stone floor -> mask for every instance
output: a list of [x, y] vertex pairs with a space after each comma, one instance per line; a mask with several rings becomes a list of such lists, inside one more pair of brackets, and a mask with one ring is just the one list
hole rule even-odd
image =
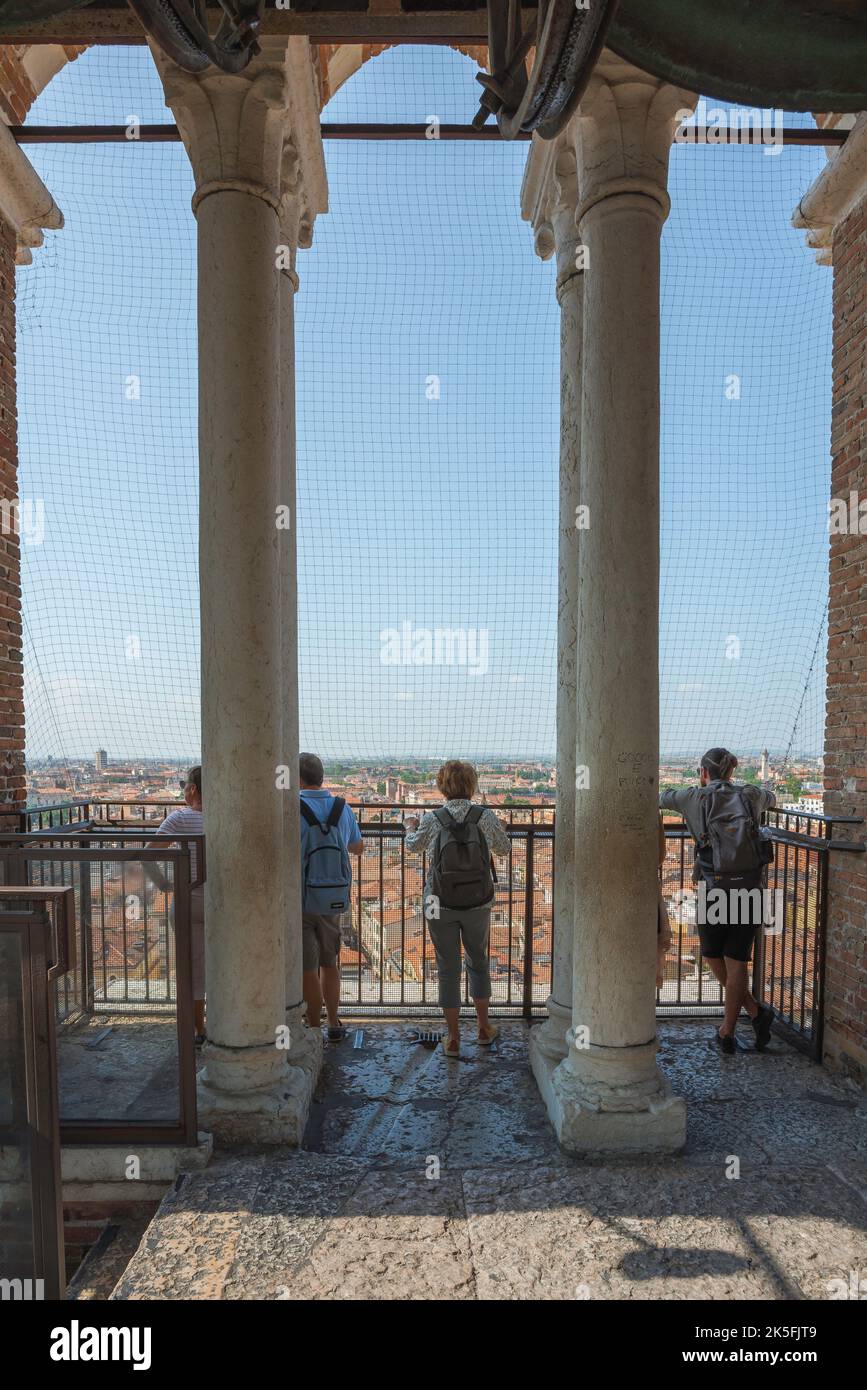
[[406, 1024], [365, 1024], [361, 1050], [350, 1039], [326, 1049], [326, 1064], [302, 1151], [218, 1154], [208, 1169], [183, 1181], [165, 1200], [114, 1292], [113, 1298], [348, 1299], [640, 1299], [827, 1299], [831, 1280], [867, 1275], [867, 1097], [776, 1039], [766, 1053], [724, 1058], [711, 1046], [709, 1022], [670, 1021], [661, 1023], [661, 1064], [689, 1105], [689, 1134], [685, 1153], [668, 1159], [578, 1159], [559, 1150], [527, 1064], [527, 1028], [511, 1022], [490, 1052], [469, 1043], [459, 1064], [407, 1042]]
[[177, 1026], [174, 1014], [116, 1013], [98, 1012], [61, 1024], [57, 1030], [58, 1081], [61, 1120], [66, 1122], [102, 1120], [120, 1122], [128, 1118], [168, 1124], [177, 1123], [179, 1111], [179, 1088]]

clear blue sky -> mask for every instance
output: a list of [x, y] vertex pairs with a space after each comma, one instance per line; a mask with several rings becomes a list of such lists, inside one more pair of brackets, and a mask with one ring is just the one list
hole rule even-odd
[[[554, 748], [558, 406], [558, 326], [552, 265], [539, 262], [518, 207], [525, 145], [326, 142], [331, 211], [317, 221], [313, 249], [300, 253], [297, 319], [302, 742], [329, 755], [550, 755]], [[45, 499], [45, 541], [23, 547], [28, 753], [193, 756], [199, 751], [195, 281], [192, 177], [181, 145], [27, 147], [67, 219], [18, 278], [22, 496]], [[661, 688], [663, 750], [688, 754], [716, 742], [749, 751], [764, 746], [821, 751], [822, 651], [807, 682], [826, 599], [831, 280], [789, 225], [792, 207], [825, 161], [823, 151], [676, 148], [671, 161], [672, 212], [663, 240]], [[446, 49], [398, 49], [372, 61], [335, 96], [324, 115], [331, 120], [469, 121], [478, 98], [472, 62]], [[147, 50], [93, 49], [58, 75], [33, 108], [31, 123], [170, 121]], [[457, 628], [487, 632], [487, 669], [382, 665], [382, 633], [408, 622], [414, 629]], [[740, 400], [725, 398], [729, 375], [741, 377]], [[427, 399], [426, 381], [439, 377], [440, 399]]]

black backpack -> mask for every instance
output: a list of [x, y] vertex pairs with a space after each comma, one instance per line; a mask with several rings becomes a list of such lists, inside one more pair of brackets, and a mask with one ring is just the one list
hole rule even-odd
[[773, 861], [773, 845], [763, 834], [752, 802], [742, 787], [722, 780], [714, 780], [701, 789], [701, 811], [702, 833], [696, 844], [696, 864], [709, 886], [727, 889], [753, 889], [762, 885], [766, 865]]
[[493, 900], [496, 876], [487, 843], [479, 824], [485, 808], [473, 805], [462, 822], [457, 821], [446, 808], [433, 812], [439, 826], [431, 852], [427, 892], [437, 898], [441, 906], [455, 910], [467, 910], [487, 905]]

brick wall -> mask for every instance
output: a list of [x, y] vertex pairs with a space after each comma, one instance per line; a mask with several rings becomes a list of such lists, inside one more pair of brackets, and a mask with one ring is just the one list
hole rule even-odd
[[[23, 681], [19, 537], [5, 525], [0, 530], [0, 829], [16, 829], [8, 815], [8, 809], [22, 806], [25, 798]], [[15, 370], [15, 269], [16, 241], [12, 229], [0, 218], [0, 500], [17, 498], [17, 424]]]
[[[25, 804], [23, 671], [19, 537], [4, 524], [0, 529], [0, 830], [17, 829], [17, 818], [12, 814]], [[0, 217], [0, 500], [12, 500], [18, 496], [17, 473], [18, 468], [15, 357], [15, 237], [11, 228]], [[37, 94], [23, 63], [27, 50], [27, 45], [0, 45], [0, 118], [8, 124], [23, 124]], [[71, 61], [85, 50], [78, 47], [64, 47], [64, 56]], [[29, 273], [39, 273], [37, 264]]]
[[[859, 524], [863, 533], [831, 535], [830, 553], [830, 602], [825, 756], [826, 814], [867, 816], [867, 518]], [[853, 491], [867, 503], [867, 199], [836, 228], [833, 245], [834, 311], [832, 446], [832, 497], [848, 499]], [[825, 1057], [828, 1063], [867, 1079], [867, 854], [831, 854], [826, 989]], [[855, 833], [867, 832], [867, 824]]]

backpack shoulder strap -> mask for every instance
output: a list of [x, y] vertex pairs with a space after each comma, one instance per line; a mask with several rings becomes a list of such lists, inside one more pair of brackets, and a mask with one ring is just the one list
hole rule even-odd
[[326, 822], [326, 829], [330, 829], [337, 826], [341, 818], [346, 804], [344, 798], [340, 797], [336, 797]]
[[308, 825], [315, 827], [320, 825], [320, 821], [308, 803], [301, 796], [300, 803], [301, 814]]
[[477, 825], [481, 819], [485, 809], [483, 806], [471, 806], [464, 820], [464, 824], [470, 824]]
[[701, 833], [696, 842], [696, 850], [709, 843], [709, 836], [707, 824], [708, 802], [708, 785], [699, 788], [699, 818], [701, 826]]
[[456, 823], [450, 812], [445, 807], [437, 809], [433, 813], [435, 818], [443, 829], [451, 829]]

